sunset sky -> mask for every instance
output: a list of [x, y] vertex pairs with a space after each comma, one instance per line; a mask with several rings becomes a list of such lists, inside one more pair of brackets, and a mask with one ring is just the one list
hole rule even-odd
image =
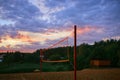
[[71, 35], [73, 32], [73, 26], [77, 24], [77, 44], [86, 43], [92, 44], [96, 41], [111, 39], [120, 39], [120, 0], [0, 0], [0, 51], [13, 50], [25, 51], [29, 52], [34, 51], [41, 48], [46, 48], [64, 38], [68, 36], [69, 38], [69, 43], [73, 45], [73, 36]]

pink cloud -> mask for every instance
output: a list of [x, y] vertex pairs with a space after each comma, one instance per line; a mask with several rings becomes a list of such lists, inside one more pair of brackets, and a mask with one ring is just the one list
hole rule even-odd
[[84, 26], [86, 27], [81, 27], [77, 29], [77, 33], [80, 34], [88, 33], [92, 31], [99, 33], [102, 33], [103, 31], [103, 29], [96, 27], [92, 26], [94, 27], [90, 26]]
[[0, 43], [2, 43], [1, 38], [0, 39]]
[[[30, 46], [34, 45], [31, 43], [37, 43], [37, 45], [46, 45], [46, 42], [49, 41], [59, 40], [65, 38], [65, 37], [69, 37], [73, 38], [74, 29], [72, 28], [67, 28], [63, 29], [46, 29], [45, 32], [36, 32], [22, 31], [18, 31], [17, 35], [13, 37], [12, 38], [10, 34], [9, 34], [1, 37], [0, 42], [0, 47], [6, 47], [8, 50], [8, 48], [11, 49], [18, 49], [18, 50], [22, 49], [22, 45], [24, 45], [24, 47], [26, 46]], [[88, 26], [84, 26], [86, 27], [77, 27], [77, 33], [78, 35], [82, 35], [83, 36], [87, 33], [93, 32], [93, 31], [98, 33], [102, 33], [102, 29], [100, 28]], [[30, 51], [29, 48], [28, 50]], [[19, 45], [21, 46], [18, 46]]]
[[27, 35], [25, 35], [21, 33], [18, 32], [17, 36], [15, 37], [18, 39], [19, 39], [24, 42], [31, 42], [32, 43], [33, 42], [31, 38]]
[[16, 49], [16, 45], [30, 45], [27, 41], [25, 41], [27, 42], [23, 41], [15, 36], [16, 37], [11, 37], [11, 35], [9, 34], [2, 36], [1, 39], [0, 47], [13, 48], [15, 47]]
[[[94, 32], [99, 33], [103, 33], [103, 29], [98, 27], [90, 26], [86, 26], [84, 27], [77, 27], [77, 35], [85, 35], [87, 33]], [[73, 37], [74, 33], [73, 34], [72, 32], [71, 37]]]

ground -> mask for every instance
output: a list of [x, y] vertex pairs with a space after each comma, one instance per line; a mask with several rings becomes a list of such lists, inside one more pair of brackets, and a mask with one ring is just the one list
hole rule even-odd
[[[5, 74], [0, 74], [0, 80], [74, 80], [74, 79], [73, 75], [74, 77], [73, 71], [70, 71], [66, 72], [42, 72], [41, 74], [41, 72], [25, 73], [21, 73]], [[77, 80], [120, 80], [120, 67], [119, 69], [115, 68], [110, 68], [108, 69], [86, 69], [79, 71], [77, 71]]]

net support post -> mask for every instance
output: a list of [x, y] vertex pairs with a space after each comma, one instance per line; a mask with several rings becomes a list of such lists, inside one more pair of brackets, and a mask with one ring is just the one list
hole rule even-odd
[[76, 37], [77, 33], [76, 29], [77, 31], [77, 27], [78, 26], [74, 25], [74, 80], [78, 80], [76, 79], [77, 75], [76, 77], [76, 72], [77, 68], [75, 67], [77, 67], [76, 62], [76, 55], [77, 57], [76, 52], [76, 46], [77, 40]]
[[40, 49], [40, 72], [42, 72], [42, 59], [43, 53], [42, 49]]

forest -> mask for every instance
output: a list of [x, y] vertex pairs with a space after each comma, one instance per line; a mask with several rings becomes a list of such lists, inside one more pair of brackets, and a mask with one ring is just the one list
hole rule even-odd
[[[79, 70], [87, 68], [92, 68], [91, 64], [90, 63], [91, 60], [109, 60], [111, 63], [109, 67], [110, 68], [111, 68], [115, 67], [120, 68], [120, 40], [116, 40], [112, 39], [111, 40], [95, 42], [93, 45], [90, 45], [86, 43], [80, 44], [82, 45], [77, 46], [77, 70]], [[37, 69], [39, 70], [40, 68], [40, 48], [33, 53], [22, 53], [18, 51], [9, 53], [10, 52], [5, 53], [1, 53], [1, 54], [5, 54], [3, 60], [4, 61], [0, 63], [0, 73], [6, 73], [23, 72], [29, 72], [33, 71]], [[69, 59], [69, 61], [67, 62], [58, 63], [50, 62], [52, 63], [43, 62], [42, 65], [42, 71], [46, 72], [53, 71], [69, 71], [73, 70], [73, 54], [74, 48], [73, 46], [69, 46], [67, 47], [59, 47], [50, 49], [45, 51], [44, 54], [44, 60], [60, 60]], [[69, 53], [69, 57], [68, 55]]]

